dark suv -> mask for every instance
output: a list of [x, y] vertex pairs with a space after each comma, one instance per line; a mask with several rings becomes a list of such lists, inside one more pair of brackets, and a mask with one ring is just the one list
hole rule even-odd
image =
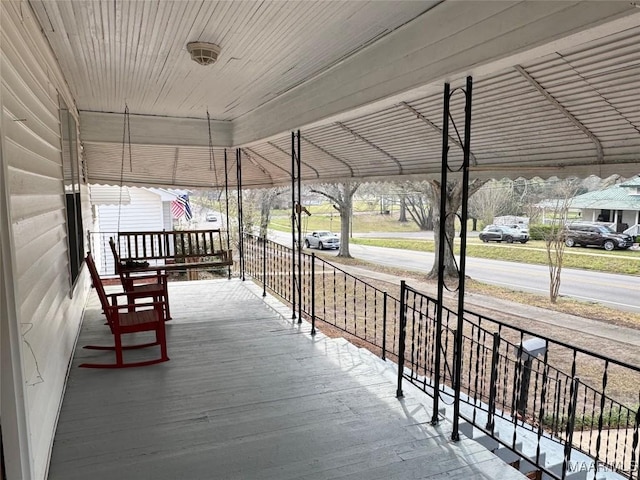
[[597, 246], [602, 247], [609, 251], [616, 249], [627, 249], [633, 245], [633, 238], [628, 235], [616, 232], [608, 226], [595, 223], [577, 223], [566, 224], [565, 237], [565, 243], [568, 247], [579, 246]]

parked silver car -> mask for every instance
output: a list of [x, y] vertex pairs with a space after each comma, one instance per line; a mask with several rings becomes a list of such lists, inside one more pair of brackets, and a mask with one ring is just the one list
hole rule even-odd
[[479, 237], [484, 243], [491, 241], [511, 243], [516, 242], [525, 243], [529, 240], [529, 236], [527, 232], [504, 225], [489, 225], [480, 232]]
[[304, 246], [308, 248], [311, 247], [317, 248], [321, 250], [324, 249], [339, 249], [340, 245], [340, 241], [339, 237], [335, 234], [329, 231], [315, 231], [310, 234], [306, 235], [304, 242]]

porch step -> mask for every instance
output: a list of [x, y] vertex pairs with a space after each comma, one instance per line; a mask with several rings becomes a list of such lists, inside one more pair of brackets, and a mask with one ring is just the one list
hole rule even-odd
[[[567, 472], [566, 477], [564, 477], [568, 480], [587, 480], [588, 471], [577, 471], [575, 472]], [[557, 464], [546, 467], [556, 475], [561, 475], [563, 467], [563, 463], [559, 463]], [[551, 476], [544, 474], [543, 473], [542, 480], [552, 480]]]
[[[486, 448], [500, 458], [506, 463], [516, 468], [525, 475], [531, 475], [538, 470], [532, 459], [536, 456], [534, 451], [530, 457], [528, 457], [523, 442], [516, 442], [515, 450], [523, 453], [517, 453], [499, 443], [499, 431], [495, 434], [497, 438], [494, 438], [467, 422], [461, 422], [459, 427], [460, 433], [475, 441]], [[541, 452], [539, 460], [541, 465], [545, 465], [546, 461], [546, 452]]]
[[[513, 466], [526, 475], [530, 475], [537, 470], [534, 461], [536, 453], [535, 450], [535, 445], [530, 442], [522, 441], [516, 443], [516, 450], [523, 453], [518, 454], [505, 447], [495, 438], [493, 438], [474, 426], [467, 422], [461, 422], [459, 426], [460, 433], [482, 445], [497, 456], [507, 463]], [[561, 445], [557, 445], [558, 450], [554, 456], [556, 461], [552, 463], [548, 463], [548, 459], [547, 452], [541, 452], [539, 462], [548, 470], [561, 477], [563, 462], [557, 460], [562, 457], [560, 451], [564, 447]], [[583, 469], [582, 471], [567, 472], [565, 478], [568, 480], [587, 480], [588, 472]], [[540, 479], [545, 480], [552, 480], [552, 477], [542, 472]], [[494, 434], [499, 440], [500, 432], [498, 431]]]

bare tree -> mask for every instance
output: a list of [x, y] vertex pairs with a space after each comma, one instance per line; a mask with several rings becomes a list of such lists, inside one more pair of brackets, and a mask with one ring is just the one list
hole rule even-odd
[[479, 220], [485, 225], [493, 223], [493, 217], [517, 213], [514, 209], [513, 183], [509, 180], [490, 180], [473, 194], [469, 201], [469, 216]]
[[288, 188], [274, 188], [262, 190], [259, 195], [260, 213], [260, 226], [259, 235], [263, 238], [267, 238], [268, 227], [271, 217], [272, 210], [275, 199], [280, 195], [288, 191]]
[[564, 227], [567, 221], [567, 216], [571, 200], [575, 195], [579, 187], [579, 183], [574, 179], [567, 179], [556, 184], [554, 190], [554, 196], [553, 200], [548, 200], [546, 204], [551, 205], [552, 214], [550, 216], [549, 230], [545, 232], [544, 237], [550, 276], [549, 291], [549, 298], [551, 303], [556, 303], [559, 295], [559, 291], [561, 283], [561, 274], [564, 258], [565, 244]]
[[400, 221], [407, 221], [407, 214], [420, 230], [425, 231], [433, 229], [433, 205], [429, 199], [429, 191], [431, 187], [425, 180], [420, 182], [404, 182], [395, 186], [396, 194], [400, 197], [401, 207], [401, 216]]
[[322, 195], [331, 200], [340, 214], [341, 222], [340, 248], [337, 257], [351, 258], [349, 250], [350, 228], [351, 220], [353, 213], [353, 198], [360, 184], [355, 182], [346, 181], [338, 184], [323, 184], [311, 188], [310, 191]]
[[[259, 225], [260, 208], [261, 196], [262, 192], [257, 190], [244, 190], [241, 192], [242, 196], [242, 225], [244, 233], [254, 234]], [[237, 216], [237, 202], [234, 197], [235, 202], [230, 205], [235, 206], [235, 212]]]
[[407, 222], [408, 222], [408, 220], [406, 214], [407, 210], [406, 205], [406, 200], [403, 194], [401, 197], [400, 195], [400, 204], [399, 217], [398, 221], [402, 223]]
[[[428, 193], [430, 201], [432, 205], [440, 205], [440, 199], [442, 194], [446, 195], [446, 214], [444, 226], [447, 238], [452, 239], [455, 237], [455, 221], [456, 215], [462, 204], [463, 183], [459, 180], [448, 182], [443, 192], [440, 182], [435, 180], [430, 180], [426, 182], [429, 186]], [[435, 209], [434, 218], [435, 257], [433, 266], [426, 278], [433, 279], [438, 278], [439, 252], [439, 234], [441, 226], [441, 221], [439, 209]], [[453, 254], [453, 244], [450, 248], [444, 248], [444, 277], [458, 278], [458, 272]], [[473, 195], [487, 180], [473, 179], [469, 185], [469, 196]]]

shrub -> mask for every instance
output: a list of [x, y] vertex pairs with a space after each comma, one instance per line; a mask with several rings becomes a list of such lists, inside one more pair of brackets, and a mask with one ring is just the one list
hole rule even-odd
[[554, 226], [550, 225], [537, 224], [529, 226], [529, 235], [531, 240], [543, 240], [551, 234], [553, 230]]

